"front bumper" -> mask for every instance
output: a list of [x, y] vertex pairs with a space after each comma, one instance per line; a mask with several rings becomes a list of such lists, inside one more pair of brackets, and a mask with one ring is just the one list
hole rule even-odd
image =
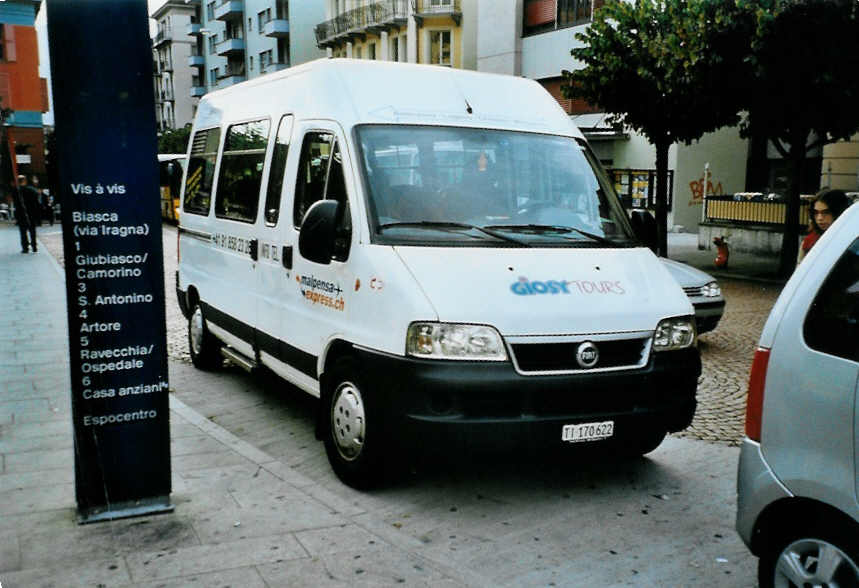
[[754, 554], [758, 556], [755, 535], [756, 527], [761, 513], [771, 504], [781, 499], [792, 497], [791, 493], [782, 485], [770, 468], [762, 453], [760, 444], [745, 437], [741, 447], [737, 480], [737, 506], [736, 529], [741, 538]]
[[647, 365], [643, 368], [601, 373], [525, 376], [518, 374], [510, 363], [442, 361], [387, 355], [366, 350], [358, 350], [362, 374], [368, 388], [377, 394], [387, 422], [396, 427], [398, 440], [423, 444], [455, 442], [488, 447], [562, 447], [561, 430], [563, 425], [614, 420], [616, 438], [644, 429], [659, 428], [666, 431], [682, 430], [689, 425], [695, 412], [697, 380], [702, 370], [698, 350], [691, 348], [682, 351], [653, 353]]
[[702, 298], [690, 298], [694, 308], [697, 333], [701, 334], [715, 329], [723, 315], [725, 307], [725, 299], [720, 299], [714, 300], [711, 298]]

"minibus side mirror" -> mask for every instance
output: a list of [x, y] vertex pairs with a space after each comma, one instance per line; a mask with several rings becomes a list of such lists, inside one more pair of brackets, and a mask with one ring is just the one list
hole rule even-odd
[[319, 264], [330, 264], [334, 252], [336, 221], [338, 217], [339, 202], [332, 200], [320, 200], [313, 204], [306, 213], [302, 222], [299, 235], [299, 251], [302, 257]]
[[649, 211], [636, 209], [631, 212], [630, 221], [636, 236], [641, 242], [655, 253], [657, 250], [658, 242], [656, 221]]

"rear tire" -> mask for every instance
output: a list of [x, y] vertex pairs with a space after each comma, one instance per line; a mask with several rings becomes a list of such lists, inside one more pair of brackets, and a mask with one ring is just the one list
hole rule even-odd
[[188, 341], [190, 354], [193, 365], [199, 369], [209, 371], [219, 368], [223, 365], [223, 358], [220, 353], [221, 343], [209, 332], [200, 302], [196, 302], [189, 313], [188, 324]]
[[364, 490], [379, 485], [382, 479], [387, 434], [372, 392], [366, 385], [360, 373], [358, 362], [354, 358], [346, 357], [337, 360], [326, 379], [327, 389], [323, 397], [324, 441], [327, 455], [332, 468], [341, 481], [354, 488]]
[[764, 548], [759, 561], [758, 574], [760, 588], [785, 588], [795, 586], [859, 586], [859, 544], [854, 536], [844, 528], [825, 519], [812, 523], [801, 524], [801, 518], [792, 530], [773, 537]]

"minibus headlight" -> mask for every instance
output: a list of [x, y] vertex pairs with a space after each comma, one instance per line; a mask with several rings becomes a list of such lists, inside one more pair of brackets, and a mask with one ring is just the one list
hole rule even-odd
[[463, 360], [507, 361], [507, 354], [500, 335], [497, 330], [490, 326], [443, 323], [414, 323], [408, 328], [406, 347], [407, 354], [415, 357], [440, 359]]
[[696, 340], [696, 331], [694, 321], [692, 317], [675, 317], [660, 321], [653, 335], [653, 349], [656, 351], [674, 350], [686, 348], [692, 346]]

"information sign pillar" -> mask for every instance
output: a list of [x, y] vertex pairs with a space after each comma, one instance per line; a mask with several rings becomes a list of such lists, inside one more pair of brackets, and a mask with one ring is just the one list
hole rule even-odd
[[63, 235], [67, 295], [77, 506], [81, 523], [170, 511], [171, 483], [163, 253], [157, 165], [152, 49], [149, 32], [146, 0], [46, 0], [57, 144]]

